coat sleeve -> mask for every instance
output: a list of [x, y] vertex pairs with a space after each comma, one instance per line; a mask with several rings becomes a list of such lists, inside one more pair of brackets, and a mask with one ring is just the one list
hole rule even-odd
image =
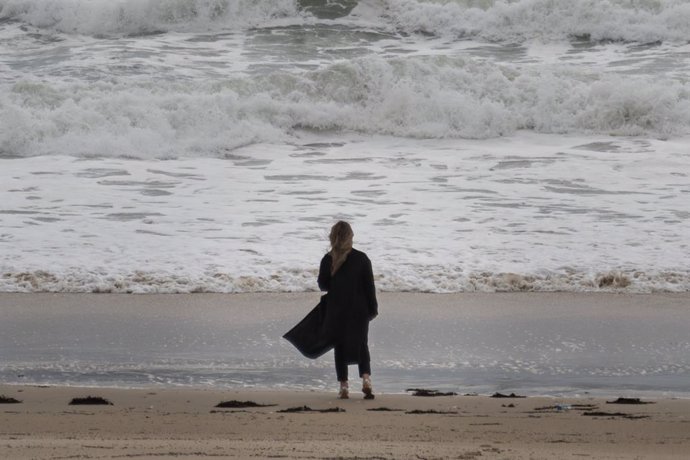
[[327, 254], [321, 260], [319, 272], [317, 281], [319, 287], [321, 291], [328, 291], [330, 288], [330, 282], [331, 276], [330, 272], [331, 266], [331, 257]]
[[378, 305], [376, 296], [374, 279], [372, 265], [370, 260], [367, 256], [364, 266], [364, 288], [368, 303], [368, 310], [369, 320], [374, 319], [378, 314]]

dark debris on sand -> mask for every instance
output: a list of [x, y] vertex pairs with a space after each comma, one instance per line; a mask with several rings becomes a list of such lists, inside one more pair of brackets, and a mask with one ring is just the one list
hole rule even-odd
[[231, 400], [229, 401], [225, 401], [221, 402], [214, 407], [219, 408], [248, 408], [269, 407], [273, 407], [277, 405], [273, 404], [260, 404], [253, 401], [245, 401]]
[[23, 402], [21, 401], [11, 397], [7, 397], [4, 395], [0, 395], [0, 404], [17, 404]]
[[620, 397], [613, 401], [606, 401], [607, 404], [619, 404], [636, 405], [653, 404], [653, 402], [644, 402], [639, 399], [641, 398], [628, 398]]
[[232, 411], [224, 410], [211, 410], [210, 413], [213, 414], [226, 414], [245, 413], [249, 413], [250, 411], [239, 409], [241, 410], [230, 410]]
[[72, 399], [69, 405], [113, 405], [113, 403], [106, 399], [101, 397], [96, 397], [88, 396], [84, 398], [76, 398]]
[[302, 406], [294, 407], [277, 411], [279, 413], [307, 413], [311, 412], [324, 413], [334, 413], [347, 412], [343, 409], [338, 407], [317, 410], [309, 407], [305, 405], [306, 406]]
[[568, 404], [566, 405], [555, 405], [539, 407], [534, 408], [534, 411], [539, 412], [564, 412], [568, 410], [583, 411], [594, 411], [600, 408], [595, 404]]
[[421, 389], [416, 389], [407, 389], [406, 392], [412, 392], [412, 396], [428, 397], [449, 396], [455, 396], [458, 394], [454, 392], [441, 392], [437, 390]]
[[377, 408], [371, 408], [366, 410], [368, 411], [387, 412], [401, 412], [404, 410], [402, 409], [394, 409], [386, 407], [381, 407]]
[[456, 415], [459, 413], [456, 411], [441, 411], [435, 410], [431, 409], [433, 410], [416, 410], [406, 411], [405, 414], [410, 414], [417, 415], [426, 414], [447, 415]]
[[571, 406], [573, 410], [587, 411], [591, 411], [599, 409], [597, 408], [599, 407], [595, 404], [572, 404]]
[[618, 412], [609, 412], [597, 411], [595, 412], [585, 412], [582, 414], [583, 416], [604, 417], [616, 418], [617, 417], [628, 419], [637, 419], [650, 418], [646, 415], [639, 415], [629, 414]]
[[514, 393], [512, 393], [508, 395], [497, 392], [490, 397], [495, 398], [526, 398], [526, 396], [518, 395], [517, 395]]

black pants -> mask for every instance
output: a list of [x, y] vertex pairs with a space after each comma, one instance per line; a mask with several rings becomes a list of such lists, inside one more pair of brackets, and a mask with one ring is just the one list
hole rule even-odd
[[[334, 351], [337, 380], [341, 382], [348, 380], [348, 363], [343, 358], [343, 347], [339, 345], [336, 345]], [[370, 361], [370, 356], [368, 346], [369, 345], [363, 344], [360, 349], [358, 364], [360, 378], [365, 374], [371, 374]]]

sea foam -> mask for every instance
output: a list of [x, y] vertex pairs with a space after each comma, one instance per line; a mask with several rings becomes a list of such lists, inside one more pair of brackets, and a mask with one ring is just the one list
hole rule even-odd
[[333, 136], [314, 136], [297, 144], [257, 144], [238, 149], [225, 159], [193, 157], [170, 161], [46, 156], [2, 160], [4, 200], [0, 208], [0, 243], [4, 249], [0, 267], [0, 291], [55, 292], [274, 292], [315, 290], [318, 261], [327, 250], [327, 230], [337, 218], [351, 221], [357, 232], [356, 245], [372, 257], [379, 290], [392, 291], [456, 292], [463, 291], [602, 291], [628, 292], [689, 291], [690, 277], [687, 266], [687, 139], [663, 141], [619, 138], [548, 135], [521, 132], [508, 139], [467, 141], [443, 140], [408, 140], [388, 137], [352, 136], [348, 143], [331, 143]]

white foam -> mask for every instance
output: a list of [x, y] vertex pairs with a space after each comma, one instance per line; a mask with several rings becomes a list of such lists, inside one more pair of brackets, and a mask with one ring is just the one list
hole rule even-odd
[[[383, 137], [310, 136], [297, 145], [259, 144], [238, 149], [230, 159], [190, 158], [171, 160], [82, 159], [58, 155], [2, 161], [4, 175], [0, 227], [3, 258], [0, 267], [0, 291], [126, 292], [240, 292], [316, 290], [316, 267], [327, 246], [327, 229], [339, 217], [353, 221], [357, 245], [373, 258], [379, 289], [393, 291], [621, 291], [625, 292], [686, 291], [690, 289], [687, 198], [687, 138], [666, 142], [632, 138], [552, 136], [520, 132], [511, 138], [487, 141], [417, 140]], [[343, 145], [315, 144], [336, 140], [348, 143]]]

